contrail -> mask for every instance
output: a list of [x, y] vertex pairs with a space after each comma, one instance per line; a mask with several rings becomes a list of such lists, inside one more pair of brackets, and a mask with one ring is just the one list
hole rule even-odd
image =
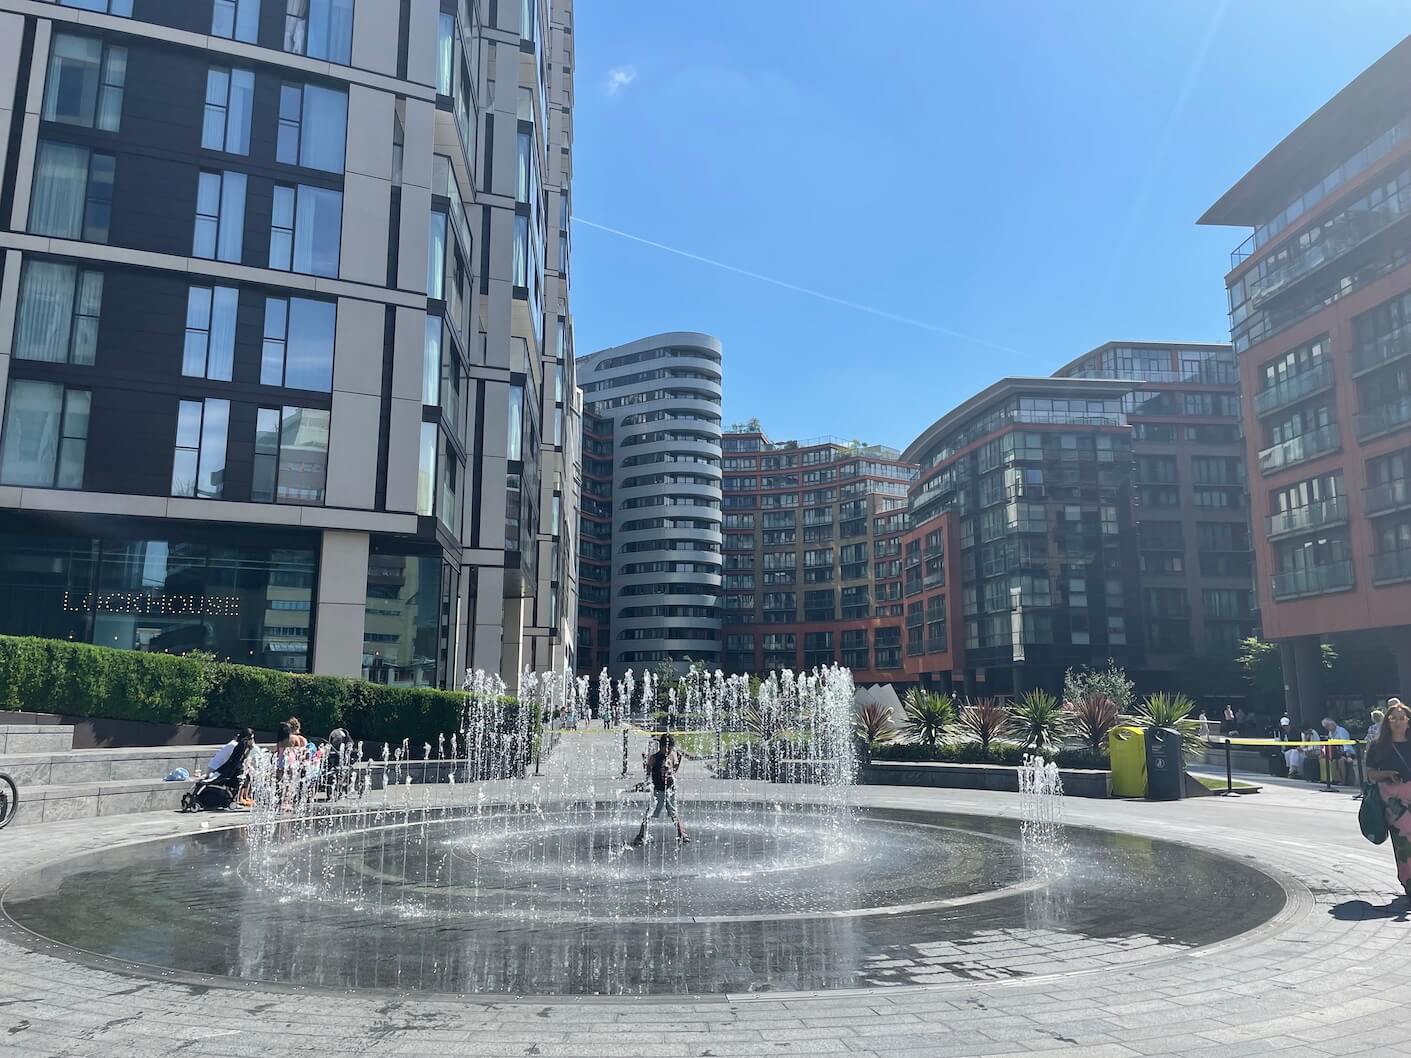
[[605, 232], [682, 257], [844, 307], [914, 327], [1017, 355], [1023, 355], [1019, 350], [968, 334], [845, 299], [671, 246], [580, 217], [573, 217], [574, 223]]

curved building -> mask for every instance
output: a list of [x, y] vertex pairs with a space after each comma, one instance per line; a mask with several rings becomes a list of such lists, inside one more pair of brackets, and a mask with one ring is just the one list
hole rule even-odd
[[576, 362], [587, 414], [593, 416], [600, 432], [610, 428], [612, 461], [612, 526], [607, 548], [595, 540], [599, 555], [608, 559], [610, 580], [606, 615], [600, 612], [593, 628], [594, 644], [580, 644], [580, 663], [608, 667], [612, 673], [653, 668], [665, 661], [684, 669], [687, 660], [701, 660], [715, 668], [721, 661], [721, 626], [717, 602], [722, 580], [721, 394], [722, 346], [716, 337], [696, 332], [669, 332], [587, 355]]

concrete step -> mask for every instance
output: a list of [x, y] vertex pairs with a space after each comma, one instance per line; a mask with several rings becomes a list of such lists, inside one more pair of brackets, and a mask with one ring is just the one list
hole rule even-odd
[[93, 783], [33, 785], [21, 788], [18, 812], [11, 825], [22, 826], [63, 820], [156, 811], [179, 811], [181, 798], [193, 785], [188, 782], [167, 782], [139, 779]]
[[160, 780], [177, 768], [185, 768], [194, 776], [202, 771], [219, 746], [167, 746], [161, 747], [74, 750], [45, 753], [0, 753], [0, 770], [8, 773], [21, 788], [31, 785], [64, 785], [121, 780]]
[[57, 752], [72, 750], [74, 728], [69, 725], [27, 724], [0, 724], [0, 755]]

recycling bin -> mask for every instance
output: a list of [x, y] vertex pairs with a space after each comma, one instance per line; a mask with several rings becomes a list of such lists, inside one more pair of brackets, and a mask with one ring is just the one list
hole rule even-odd
[[1173, 800], [1185, 798], [1185, 786], [1181, 734], [1173, 728], [1148, 728], [1145, 732], [1145, 748], [1147, 779], [1147, 799], [1152, 800]]
[[1147, 792], [1147, 771], [1144, 732], [1140, 727], [1125, 726], [1114, 728], [1110, 734], [1108, 742], [1111, 772], [1111, 792], [1114, 797], [1144, 797]]

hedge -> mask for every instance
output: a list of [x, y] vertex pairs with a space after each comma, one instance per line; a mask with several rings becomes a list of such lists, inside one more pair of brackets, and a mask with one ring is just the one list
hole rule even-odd
[[[870, 749], [872, 759], [880, 761], [933, 761], [947, 763], [981, 763], [1014, 766], [1021, 764], [1024, 756], [1033, 753], [1032, 749], [1007, 742], [992, 742], [987, 754], [978, 742], [943, 743], [937, 746], [934, 754], [923, 744], [912, 742], [893, 742], [873, 745]], [[1055, 755], [1050, 752], [1043, 755], [1056, 761], [1060, 767], [1067, 768], [1107, 770], [1111, 766], [1106, 754], [1096, 755], [1086, 748], [1064, 748]]]
[[0, 636], [0, 711], [25, 709], [73, 716], [235, 728], [250, 727], [267, 733], [291, 716], [298, 716], [306, 733], [323, 736], [336, 727], [345, 727], [356, 739], [397, 744], [407, 738], [416, 747], [460, 730], [465, 701], [460, 693], [423, 688], [394, 687], [356, 679], [290, 674], [268, 669], [209, 661], [203, 658], [114, 649], [48, 639]]

